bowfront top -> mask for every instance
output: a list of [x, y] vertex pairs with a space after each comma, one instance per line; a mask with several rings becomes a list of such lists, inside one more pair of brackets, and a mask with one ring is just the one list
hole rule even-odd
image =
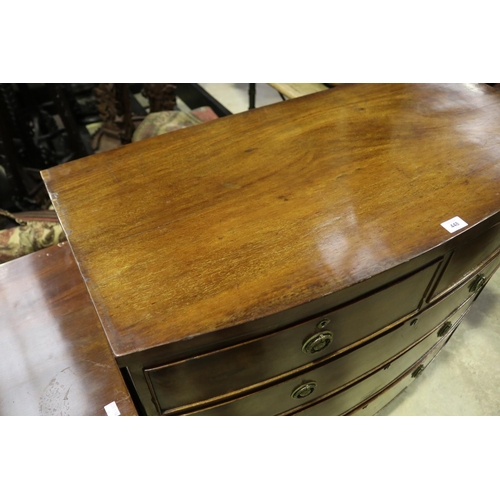
[[[111, 346], [118, 356], [264, 317], [330, 294], [404, 262], [456, 236], [500, 210], [500, 95], [483, 84], [361, 84], [345, 86], [213, 121], [101, 153], [44, 171], [44, 178]], [[440, 224], [458, 216], [469, 225], [451, 234]]]

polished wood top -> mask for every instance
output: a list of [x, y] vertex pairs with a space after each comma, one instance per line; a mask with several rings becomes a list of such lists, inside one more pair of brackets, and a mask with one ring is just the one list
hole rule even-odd
[[63, 243], [0, 265], [0, 415], [30, 416], [35, 415], [106, 415], [104, 406], [115, 401], [121, 415], [135, 415], [136, 412], [101, 327], [68, 245]]
[[119, 356], [273, 314], [342, 289], [406, 261], [464, 232], [449, 233], [439, 224], [459, 215], [471, 227], [500, 210], [500, 95], [482, 84], [360, 84], [337, 88], [184, 129], [63, 165], [42, 173], [115, 354]]

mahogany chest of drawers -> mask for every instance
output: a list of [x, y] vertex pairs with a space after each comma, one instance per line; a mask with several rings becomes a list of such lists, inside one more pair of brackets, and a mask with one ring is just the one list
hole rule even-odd
[[437, 85], [379, 84], [345, 86], [160, 136], [45, 171], [43, 176], [116, 360], [129, 376], [129, 386], [148, 415], [358, 415], [375, 413], [411, 382], [444, 346], [500, 262], [500, 97], [483, 85]]

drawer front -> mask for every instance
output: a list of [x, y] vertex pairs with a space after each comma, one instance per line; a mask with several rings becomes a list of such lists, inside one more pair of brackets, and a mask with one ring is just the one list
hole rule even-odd
[[[339, 415], [345, 412], [354, 405], [369, 397], [386, 384], [390, 379], [388, 372], [396, 377], [415, 359], [414, 353], [420, 352], [422, 346], [426, 345], [433, 336], [426, 339], [392, 363], [386, 371], [382, 370], [352, 387], [324, 401], [308, 407], [297, 415]], [[483, 276], [489, 279], [500, 263], [500, 256], [497, 256], [482, 268], [477, 275], [473, 276], [464, 284], [452, 293], [418, 316], [418, 327], [427, 328], [435, 319], [442, 318], [451, 307], [465, 299], [468, 299], [461, 307], [435, 330], [436, 335], [442, 335], [454, 331], [472, 304], [476, 293], [480, 292], [480, 288], [471, 293], [472, 286], [477, 280], [477, 276]]]
[[178, 362], [145, 370], [145, 375], [157, 407], [162, 412], [213, 399], [267, 381], [284, 373], [329, 355], [386, 327], [417, 310], [439, 263], [435, 263], [406, 278], [325, 315], [288, 329], [248, 342]]
[[500, 264], [500, 255], [498, 255], [481, 268], [477, 273], [470, 277], [467, 281], [447, 295], [427, 308], [421, 313], [411, 318], [406, 324], [412, 323], [415, 330], [419, 330], [424, 334], [434, 327], [468, 299], [478, 293]]
[[440, 279], [432, 293], [431, 299], [437, 298], [462, 280], [475, 273], [478, 266], [496, 252], [500, 246], [500, 222], [486, 231], [480, 234], [469, 242], [454, 251]]
[[431, 351], [423, 358], [416, 363], [397, 380], [388, 386], [382, 391], [374, 397], [351, 411], [346, 415], [359, 416], [370, 416], [374, 415], [390, 402], [415, 380], [422, 371], [436, 356], [446, 343], [448, 337], [433, 347]]
[[[409, 323], [405, 326], [397, 329], [372, 342], [307, 373], [271, 387], [214, 407], [192, 413], [198, 415], [272, 415], [285, 412], [323, 396], [351, 382], [369, 371], [385, 364], [390, 359], [398, 355], [404, 349], [408, 348], [422, 337]], [[411, 349], [415, 353], [409, 357], [416, 360], [428, 351], [438, 339], [437, 335], [442, 332], [443, 322], [433, 332]], [[386, 383], [394, 379], [399, 368], [401, 372], [410, 365], [412, 361], [402, 361], [385, 374], [389, 377]], [[472, 302], [472, 298], [446, 319], [453, 324], [463, 315]], [[305, 388], [300, 398], [292, 396], [295, 391], [309, 384], [315, 384], [310, 395]], [[363, 400], [359, 399], [350, 407]]]
[[[397, 358], [374, 374], [364, 379], [360, 382], [342, 391], [327, 399], [306, 408], [293, 414], [299, 416], [336, 416], [341, 415], [347, 412], [380, 391], [396, 379], [413, 365], [435, 345], [443, 340], [441, 333], [441, 328], [437, 328], [414, 347], [401, 356]], [[447, 339], [458, 326], [468, 310], [471, 301], [469, 301], [466, 308], [460, 308], [460, 315], [451, 328], [447, 333]], [[449, 320], [453, 322], [455, 318]]]

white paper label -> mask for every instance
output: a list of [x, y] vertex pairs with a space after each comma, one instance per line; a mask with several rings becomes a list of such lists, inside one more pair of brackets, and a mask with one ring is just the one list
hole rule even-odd
[[120, 416], [121, 414], [116, 404], [117, 403], [113, 401], [113, 402], [105, 406], [104, 408], [108, 416]]
[[441, 226], [445, 228], [448, 232], [452, 233], [458, 230], [467, 226], [468, 224], [459, 217], [457, 216], [455, 217], [442, 223], [441, 222]]

